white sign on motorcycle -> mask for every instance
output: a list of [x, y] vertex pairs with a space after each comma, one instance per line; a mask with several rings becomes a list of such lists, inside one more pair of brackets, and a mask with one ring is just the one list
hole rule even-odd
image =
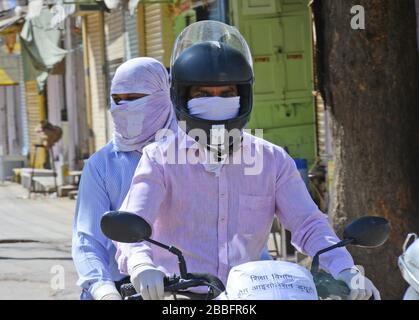
[[257, 261], [243, 264], [232, 268], [229, 274], [225, 293], [221, 299], [238, 300], [318, 300], [317, 291], [312, 276], [308, 270], [298, 264], [282, 261]]

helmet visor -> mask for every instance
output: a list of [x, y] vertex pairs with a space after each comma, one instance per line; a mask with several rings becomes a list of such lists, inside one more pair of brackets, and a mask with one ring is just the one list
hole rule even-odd
[[171, 58], [171, 69], [177, 59], [185, 50], [194, 45], [199, 43], [211, 41], [223, 43], [241, 52], [253, 70], [253, 59], [250, 50], [246, 41], [240, 33], [235, 27], [216, 21], [202, 21], [191, 24], [180, 33], [175, 42]]

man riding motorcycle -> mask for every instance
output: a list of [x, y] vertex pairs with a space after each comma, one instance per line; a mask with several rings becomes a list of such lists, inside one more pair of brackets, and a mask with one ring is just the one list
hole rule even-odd
[[[150, 145], [144, 149], [144, 154], [134, 175], [132, 185], [120, 210], [134, 213], [142, 217], [152, 226], [154, 240], [172, 244], [183, 251], [191, 272], [206, 272], [216, 275], [225, 283], [232, 267], [260, 259], [275, 214], [292, 235], [292, 242], [297, 249], [312, 256], [317, 252], [339, 241], [325, 217], [312, 200], [292, 158], [282, 148], [242, 131], [251, 116], [253, 93], [253, 77], [252, 58], [247, 44], [236, 28], [214, 21], [206, 21], [193, 24], [184, 30], [177, 39], [172, 57], [171, 80], [171, 97], [180, 126], [177, 134]], [[163, 279], [166, 274], [173, 274], [177, 269], [177, 262], [170, 253], [145, 243], [127, 244], [118, 243], [116, 256], [121, 272], [128, 273], [135, 288], [146, 299], [162, 299], [164, 295]], [[344, 281], [351, 290], [349, 299], [368, 299], [372, 295], [379, 300], [379, 293], [372, 283], [355, 269], [352, 257], [346, 249], [340, 248], [320, 256], [320, 264], [336, 278]], [[247, 154], [255, 155], [253, 167], [249, 169], [249, 162], [240, 160]], [[183, 153], [190, 159], [199, 161], [178, 162]], [[176, 162], [172, 163], [170, 158], [172, 151], [176, 151]]]

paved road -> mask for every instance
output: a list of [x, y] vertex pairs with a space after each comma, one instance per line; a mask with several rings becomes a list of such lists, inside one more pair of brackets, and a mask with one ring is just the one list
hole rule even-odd
[[77, 277], [71, 257], [71, 230], [75, 201], [63, 198], [58, 199], [40, 195], [27, 199], [27, 190], [16, 184], [6, 183], [0, 185], [0, 299], [79, 299], [79, 290], [76, 284]]

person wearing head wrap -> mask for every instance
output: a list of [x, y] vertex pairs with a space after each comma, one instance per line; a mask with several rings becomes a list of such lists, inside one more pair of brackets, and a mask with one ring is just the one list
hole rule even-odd
[[119, 209], [131, 184], [132, 177], [141, 157], [143, 148], [155, 140], [156, 133], [162, 129], [176, 130], [177, 126], [172, 107], [169, 90], [169, 79], [167, 71], [161, 63], [151, 58], [142, 57], [129, 60], [119, 66], [112, 81], [111, 90], [111, 113], [114, 125], [113, 139], [109, 143], [90, 157], [84, 167], [79, 189], [73, 228], [72, 254], [74, 263], [79, 276], [78, 285], [82, 288], [81, 299], [122, 299], [118, 290], [127, 277], [119, 272], [115, 259], [116, 250], [112, 241], [105, 237], [100, 229], [100, 221], [103, 214], [108, 211]]

